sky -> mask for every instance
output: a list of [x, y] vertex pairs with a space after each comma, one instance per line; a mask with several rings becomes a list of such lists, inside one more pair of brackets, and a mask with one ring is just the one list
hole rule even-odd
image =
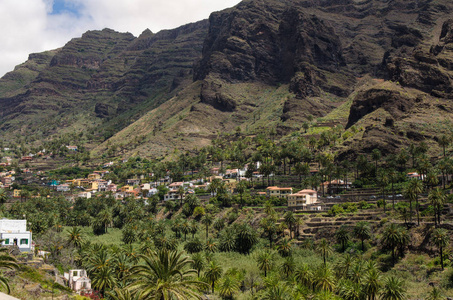
[[211, 12], [234, 6], [241, 1], [238, 0], [0, 0], [0, 78], [7, 72], [14, 70], [14, 67], [26, 61], [29, 54], [55, 49], [64, 46], [70, 39], [79, 37], [88, 30], [100, 30], [108, 28], [121, 32], [129, 32], [137, 36], [146, 29], [156, 32], [163, 29], [171, 29], [192, 22], [208, 18]]

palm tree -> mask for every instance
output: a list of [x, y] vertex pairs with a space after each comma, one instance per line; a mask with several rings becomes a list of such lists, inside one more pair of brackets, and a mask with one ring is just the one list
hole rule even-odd
[[391, 169], [388, 173], [388, 177], [391, 184], [392, 196], [392, 209], [395, 210], [395, 194], [394, 185], [398, 180], [398, 173], [395, 169]]
[[284, 273], [286, 278], [287, 278], [293, 273], [295, 269], [295, 265], [294, 258], [291, 256], [290, 256], [286, 258], [280, 267], [281, 271]]
[[205, 272], [205, 277], [208, 283], [211, 287], [211, 292], [214, 293], [215, 283], [219, 280], [222, 275], [223, 270], [222, 269], [215, 261], [210, 261], [208, 266]]
[[209, 227], [213, 222], [214, 219], [212, 215], [208, 213], [206, 214], [205, 214], [201, 220], [201, 222], [204, 226], [205, 224], [206, 232], [206, 240], [208, 240], [209, 228]]
[[284, 220], [290, 231], [290, 235], [291, 239], [293, 237], [292, 232], [293, 232], [293, 228], [296, 222], [296, 220], [292, 211], [287, 211], [284, 216]]
[[369, 225], [366, 221], [359, 221], [361, 222], [357, 222], [353, 230], [355, 236], [357, 236], [361, 241], [362, 252], [363, 250], [364, 252], [364, 240], [368, 239], [371, 235], [371, 231]]
[[277, 231], [277, 226], [275, 223], [275, 219], [270, 217], [266, 218], [261, 219], [260, 224], [261, 228], [263, 229], [269, 240], [269, 247], [272, 248], [273, 237]]
[[95, 270], [90, 276], [92, 280], [92, 287], [97, 290], [101, 291], [101, 295], [105, 296], [105, 290], [111, 288], [116, 284], [116, 280], [112, 269], [108, 266], [103, 266], [100, 268]]
[[382, 276], [380, 271], [376, 268], [372, 268], [367, 271], [362, 281], [363, 290], [364, 294], [368, 297], [368, 300], [375, 300], [378, 293], [382, 284]]
[[298, 268], [296, 269], [295, 274], [295, 280], [304, 286], [309, 288], [310, 287], [312, 286], [313, 282], [313, 274], [310, 268], [307, 264], [303, 264]]
[[376, 148], [372, 150], [372, 158], [375, 162], [375, 171], [376, 173], [374, 174], [377, 174], [377, 168], [378, 170], [377, 164], [378, 166], [378, 161], [380, 160], [382, 155], [381, 154], [380, 150]]
[[243, 198], [243, 194], [245, 193], [246, 189], [246, 183], [245, 181], [241, 181], [237, 184], [236, 189], [237, 193], [239, 193], [240, 197], [240, 205], [242, 209], [244, 203]]
[[380, 299], [385, 300], [402, 300], [406, 299], [406, 290], [404, 287], [403, 281], [396, 277], [392, 276], [385, 278], [385, 280], [380, 295]]
[[[8, 250], [8, 248], [6, 248], [2, 247], [1, 249], [0, 247], [0, 269], [6, 268], [9, 269], [18, 269], [19, 266], [17, 265], [16, 260], [16, 259], [9, 255]], [[10, 292], [10, 288], [9, 284], [8, 279], [3, 273], [0, 273], [0, 285], [4, 287], [9, 295]]]
[[314, 285], [318, 290], [323, 291], [333, 291], [335, 288], [335, 278], [334, 274], [332, 270], [329, 266], [325, 265], [321, 265], [323, 266], [319, 267], [318, 271], [315, 276], [315, 283]]
[[446, 200], [446, 197], [443, 191], [439, 188], [434, 188], [436, 189], [431, 190], [428, 196], [428, 199], [432, 205], [434, 209], [434, 219], [435, 226], [436, 228], [439, 223], [440, 226], [441, 218], [441, 214], [443, 206]]
[[177, 192], [180, 197], [180, 205], [181, 207], [183, 203], [183, 199], [185, 192], [185, 190], [183, 185], [180, 185], [178, 188]]
[[350, 238], [348, 229], [347, 228], [345, 225], [343, 225], [336, 231], [335, 235], [338, 242], [339, 243], [342, 245], [342, 251], [344, 252], [346, 248], [347, 243], [348, 243]]
[[320, 240], [319, 240], [317, 244], [316, 243], [316, 248], [320, 253], [323, 259], [324, 265], [325, 267], [326, 265], [326, 258], [333, 253], [333, 250], [328, 241], [324, 238]]
[[432, 243], [438, 247], [441, 261], [441, 267], [443, 271], [444, 269], [443, 252], [443, 248], [447, 247], [449, 243], [449, 236], [448, 232], [444, 229], [440, 228], [436, 228], [433, 232], [431, 239]]
[[389, 182], [389, 178], [388, 173], [385, 169], [380, 169], [378, 173], [377, 171], [377, 177], [378, 185], [381, 187], [382, 191], [382, 197], [384, 209], [384, 214], [386, 211], [386, 205], [385, 190]]
[[382, 239], [382, 243], [386, 248], [391, 249], [392, 253], [392, 258], [394, 262], [396, 257], [395, 254], [395, 249], [401, 241], [401, 237], [399, 227], [398, 225], [394, 223], [389, 223], [384, 229], [382, 235], [383, 235]]
[[444, 134], [440, 136], [437, 141], [440, 147], [442, 147], [443, 151], [443, 157], [447, 156], [446, 155], [446, 149], [449, 145], [451, 142], [451, 138]]
[[111, 211], [108, 209], [106, 208], [99, 212], [96, 218], [96, 220], [103, 224], [104, 229], [104, 233], [107, 233], [107, 228], [111, 225], [113, 220]]
[[292, 298], [288, 289], [285, 285], [278, 284], [270, 287], [266, 290], [266, 292], [262, 297], [261, 299], [266, 300], [287, 300], [292, 299]]
[[81, 229], [77, 227], [71, 227], [73, 228], [69, 230], [68, 235], [68, 243], [70, 244], [72, 243], [76, 248], [80, 248], [82, 244], [83, 241], [81, 233]]
[[225, 276], [225, 277], [220, 284], [219, 289], [219, 295], [225, 299], [233, 299], [233, 295], [239, 290], [239, 283], [237, 279], [232, 276]]
[[201, 291], [208, 286], [206, 284], [193, 278], [193, 274], [197, 272], [193, 269], [188, 268], [192, 262], [188, 256], [184, 256], [183, 252], [175, 251], [161, 250], [148, 255], [139, 255], [143, 262], [143, 264], [136, 265], [131, 268], [128, 278], [132, 281], [126, 288], [133, 293], [137, 293], [141, 299], [193, 299], [191, 298], [201, 299], [202, 295]]
[[194, 253], [192, 257], [192, 262], [191, 264], [192, 268], [196, 270], [197, 272], [197, 276], [200, 277], [200, 273], [203, 269], [205, 266], [205, 261], [201, 253]]
[[273, 266], [273, 264], [275, 257], [275, 253], [267, 249], [263, 251], [262, 251], [257, 255], [256, 260], [258, 264], [258, 268], [262, 271], [264, 271], [264, 276], [267, 277], [267, 272], [271, 270]]
[[410, 220], [412, 221], [412, 201], [415, 200], [416, 202], [416, 209], [418, 224], [418, 226], [420, 222], [419, 215], [419, 209], [418, 196], [423, 190], [423, 184], [421, 180], [415, 179], [411, 179], [407, 185], [405, 189], [405, 193], [407, 197], [410, 201], [410, 208], [411, 216]]

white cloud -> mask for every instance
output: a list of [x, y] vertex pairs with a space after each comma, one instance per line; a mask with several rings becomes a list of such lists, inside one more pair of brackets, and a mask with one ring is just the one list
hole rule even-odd
[[63, 0], [79, 8], [79, 16], [69, 13], [51, 15], [53, 0], [0, 0], [0, 35], [2, 39], [0, 50], [0, 76], [11, 70], [17, 65], [25, 61], [30, 53], [40, 52], [61, 47], [72, 38], [79, 37], [87, 30], [99, 30], [107, 27], [122, 32], [130, 32], [137, 36], [144, 30], [148, 28], [154, 32], [164, 29], [174, 28], [184, 24], [208, 18], [211, 12], [234, 6], [239, 0], [149, 0]]

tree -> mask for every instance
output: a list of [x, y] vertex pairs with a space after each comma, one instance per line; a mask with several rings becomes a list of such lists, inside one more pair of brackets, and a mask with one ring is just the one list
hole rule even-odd
[[382, 285], [382, 276], [380, 271], [376, 268], [370, 268], [372, 269], [368, 269], [362, 281], [363, 289], [364, 294], [368, 297], [368, 300], [375, 300]]
[[236, 237], [236, 250], [241, 253], [244, 254], [248, 254], [257, 241], [257, 237], [256, 232], [252, 227], [245, 223], [241, 223], [241, 224], [236, 225], [235, 230], [237, 234]]
[[191, 264], [192, 268], [196, 270], [197, 272], [197, 276], [200, 277], [200, 273], [202, 269], [203, 270], [205, 266], [205, 261], [201, 253], [199, 252], [197, 253], [196, 253], [192, 256], [192, 260]]
[[368, 239], [371, 235], [371, 231], [368, 223], [364, 221], [359, 221], [361, 222], [357, 222], [353, 230], [355, 236], [356, 235], [361, 241], [361, 246], [363, 252], [364, 250], [364, 240]]
[[239, 194], [240, 198], [240, 205], [242, 209], [244, 203], [243, 198], [243, 194], [245, 193], [246, 189], [246, 182], [244, 181], [240, 181], [237, 185], [236, 190]]
[[420, 224], [419, 209], [418, 196], [423, 190], [423, 185], [422, 181], [414, 178], [409, 181], [404, 190], [407, 198], [409, 198], [410, 202], [411, 222], [412, 220], [412, 201], [416, 200], [416, 209], [418, 226]]
[[315, 276], [315, 282], [314, 284], [317, 289], [321, 291], [333, 291], [335, 288], [335, 278], [334, 273], [330, 267], [326, 265], [321, 265], [323, 266], [319, 267], [317, 272]]
[[69, 230], [68, 235], [68, 242], [69, 244], [73, 244], [76, 248], [80, 248], [82, 244], [83, 241], [81, 233], [81, 229], [77, 227], [73, 227]]
[[440, 147], [442, 147], [443, 151], [443, 157], [447, 156], [446, 155], [446, 149], [449, 145], [451, 142], [451, 138], [444, 134], [440, 136], [437, 141]]
[[284, 219], [285, 223], [288, 227], [290, 231], [290, 236], [292, 239], [293, 235], [293, 228], [296, 222], [296, 220], [293, 212], [291, 211], [287, 211], [284, 216]]
[[434, 188], [436, 189], [431, 190], [428, 196], [428, 200], [429, 200], [434, 209], [434, 219], [435, 226], [436, 228], [439, 223], [440, 226], [441, 219], [441, 215], [444, 204], [446, 200], [446, 197], [443, 191], [439, 188]]
[[205, 214], [201, 220], [201, 222], [204, 226], [205, 224], [206, 232], [206, 240], [208, 240], [209, 228], [213, 221], [213, 216], [209, 213]]
[[194, 279], [192, 274], [197, 272], [193, 269], [189, 268], [192, 262], [188, 256], [183, 255], [183, 252], [175, 251], [161, 250], [147, 255], [139, 255], [143, 262], [143, 264], [136, 265], [131, 268], [129, 278], [132, 282], [126, 287], [133, 293], [137, 293], [141, 299], [188, 299], [195, 298], [200, 299], [202, 295], [202, 290], [207, 287], [206, 283]]
[[401, 241], [401, 233], [397, 224], [393, 223], [389, 223], [384, 229], [382, 235], [382, 243], [384, 247], [391, 250], [392, 252], [392, 256], [394, 262], [396, 258], [395, 253], [395, 249]]
[[374, 174], [377, 174], [378, 166], [378, 162], [381, 158], [382, 155], [379, 149], [376, 148], [372, 150], [372, 158], [375, 162], [375, 171], [376, 173]]
[[434, 286], [433, 287], [428, 293], [428, 297], [427, 295], [426, 300], [441, 300], [446, 298], [444, 297], [443, 297], [440, 289]]
[[392, 276], [388, 277], [384, 280], [384, 282], [383, 287], [380, 294], [380, 299], [385, 300], [402, 300], [406, 299], [406, 289], [404, 288], [403, 281], [396, 277]]
[[273, 266], [273, 263], [275, 259], [275, 253], [272, 251], [267, 249], [258, 253], [256, 259], [258, 266], [258, 268], [262, 271], [264, 271], [264, 276], [267, 277], [267, 272], [271, 270]]
[[382, 169], [377, 172], [377, 181], [382, 190], [382, 197], [384, 209], [384, 214], [386, 211], [386, 205], [385, 190], [389, 182], [389, 177], [387, 171], [384, 169]]
[[319, 240], [316, 246], [317, 251], [319, 251], [323, 259], [324, 265], [325, 267], [326, 265], [326, 258], [333, 253], [333, 250], [328, 241], [324, 238], [320, 240]]
[[267, 236], [269, 240], [269, 247], [272, 248], [273, 239], [275, 234], [277, 231], [277, 226], [275, 223], [275, 219], [270, 217], [265, 218], [261, 219], [260, 224], [260, 225], [264, 232]]
[[116, 284], [116, 280], [111, 267], [110, 269], [110, 266], [105, 265], [96, 270], [89, 276], [92, 280], [92, 287], [97, 290], [100, 291], [103, 296], [105, 295], [106, 288], [107, 289], [111, 288]]
[[225, 299], [233, 299], [233, 295], [239, 290], [239, 281], [234, 277], [230, 275], [226, 275], [223, 279], [220, 284], [219, 289], [219, 295]]
[[[18, 269], [18, 265], [16, 261], [16, 259], [9, 255], [8, 250], [8, 248], [6, 248], [2, 247], [1, 249], [0, 247], [0, 269], [5, 269], [3, 268], [12, 269]], [[9, 282], [8, 278], [2, 273], [0, 273], [0, 285], [4, 287], [9, 295], [10, 289]]]
[[349, 242], [350, 237], [349, 232], [346, 226], [344, 225], [343, 225], [336, 231], [335, 235], [338, 243], [340, 243], [342, 246], [342, 251], [345, 251], [347, 243]]
[[284, 273], [286, 278], [289, 278], [290, 275], [294, 273], [295, 267], [296, 265], [293, 257], [291, 256], [287, 257], [286, 257], [284, 261], [280, 267], [280, 270]]
[[433, 231], [431, 238], [431, 242], [438, 247], [441, 261], [441, 266], [442, 270], [444, 270], [443, 251], [444, 248], [448, 246], [449, 242], [449, 236], [448, 232], [444, 229], [440, 228], [438, 228]]
[[214, 293], [215, 283], [221, 278], [223, 271], [221, 267], [214, 261], [210, 261], [208, 265], [205, 273], [205, 277], [208, 283], [211, 287], [211, 292]]
[[313, 279], [313, 274], [310, 268], [307, 264], [303, 264], [298, 268], [296, 269], [295, 274], [295, 280], [304, 286], [308, 288], [311, 287], [314, 277]]

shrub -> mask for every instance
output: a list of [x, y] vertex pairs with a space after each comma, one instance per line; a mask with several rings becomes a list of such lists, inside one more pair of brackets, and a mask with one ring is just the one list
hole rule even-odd
[[340, 206], [336, 204], [334, 205], [333, 205], [331, 209], [328, 211], [328, 215], [332, 217], [333, 217], [339, 214], [344, 213], [344, 209]]
[[196, 239], [189, 241], [184, 245], [184, 248], [189, 254], [201, 252], [203, 249], [203, 245], [201, 241], [197, 238]]

